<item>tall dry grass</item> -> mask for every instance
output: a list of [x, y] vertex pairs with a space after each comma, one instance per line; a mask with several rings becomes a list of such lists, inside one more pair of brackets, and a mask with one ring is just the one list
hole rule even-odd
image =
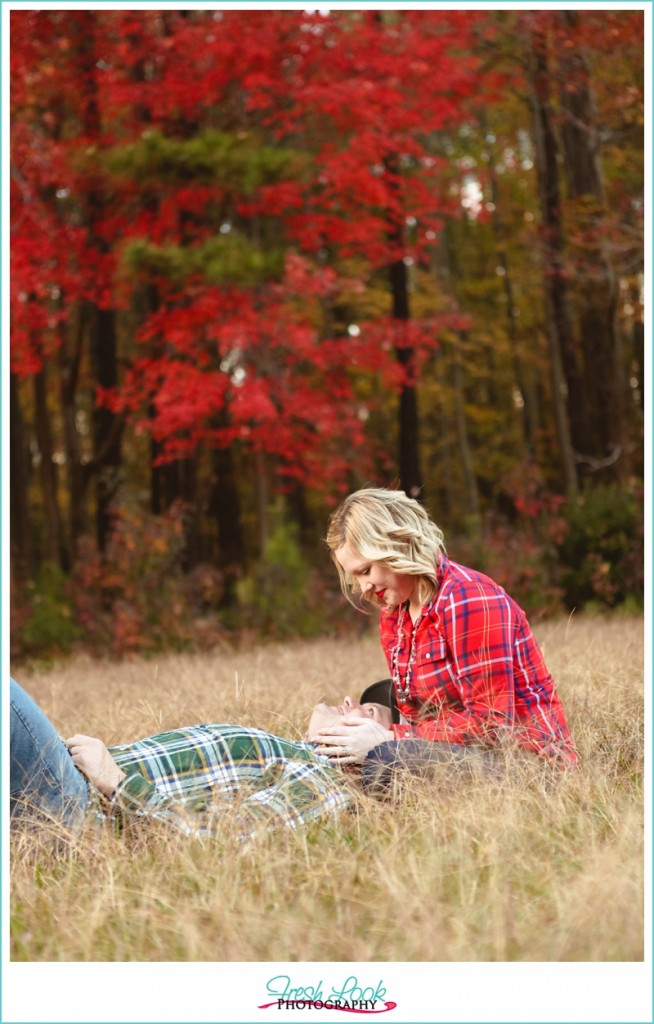
[[[16, 835], [12, 843], [11, 959], [37, 961], [569, 961], [638, 960], [643, 958], [642, 874], [643, 678], [643, 620], [578, 618], [545, 624], [536, 630], [564, 701], [582, 760], [580, 770], [553, 778], [537, 766], [517, 768], [507, 779], [453, 785], [413, 781], [394, 804], [362, 797], [354, 812], [296, 833], [271, 835], [245, 850], [234, 847], [226, 814], [224, 833], [208, 846], [160, 834], [126, 839], [88, 829], [75, 846], [53, 854], [51, 842]], [[374, 634], [362, 638], [291, 643], [239, 651], [112, 664], [81, 660], [48, 670], [26, 670], [17, 676], [65, 735], [79, 730], [116, 743], [182, 724], [221, 720], [257, 725], [286, 736], [300, 737], [309, 709], [319, 698], [338, 698], [385, 674], [385, 665]]]

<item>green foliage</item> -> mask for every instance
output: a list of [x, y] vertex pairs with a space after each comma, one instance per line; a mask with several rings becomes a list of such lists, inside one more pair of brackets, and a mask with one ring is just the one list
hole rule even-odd
[[262, 556], [249, 576], [239, 582], [237, 589], [238, 597], [243, 613], [242, 624], [261, 633], [280, 637], [316, 635], [320, 630], [322, 620], [315, 596], [318, 587], [311, 585], [312, 573], [300, 550], [297, 525], [282, 523], [274, 530], [267, 543]]
[[58, 566], [51, 562], [44, 562], [37, 573], [36, 579], [29, 584], [27, 600], [19, 610], [18, 621], [14, 620], [15, 627], [13, 640], [14, 646], [24, 654], [51, 657], [67, 652], [81, 634], [75, 619], [66, 576]]
[[644, 580], [642, 499], [638, 493], [616, 485], [588, 488], [578, 500], [570, 501], [548, 493], [535, 476], [530, 477], [528, 467], [523, 467], [524, 473], [519, 490], [513, 489], [514, 515], [511, 522], [505, 519], [485, 523], [480, 547], [469, 538], [457, 543], [452, 549], [454, 557], [481, 569], [499, 582], [533, 618], [555, 613], [562, 607], [605, 613], [608, 607], [632, 615], [642, 610]]
[[539, 466], [524, 460], [497, 479], [498, 492], [502, 498], [502, 514], [495, 512], [483, 514], [481, 523], [475, 524], [471, 517], [465, 522], [466, 533], [447, 543], [455, 560], [472, 566], [487, 574], [506, 589], [531, 618], [540, 618], [561, 612], [562, 592], [559, 577], [561, 572], [555, 543], [563, 536], [565, 524], [560, 511], [565, 499], [549, 490]]
[[563, 510], [567, 530], [557, 549], [563, 566], [562, 574], [565, 602], [570, 607], [580, 607], [591, 602], [603, 608], [619, 606], [626, 600], [631, 607], [643, 599], [643, 523], [642, 506], [639, 496], [629, 489], [611, 485], [586, 490], [577, 501], [569, 503]]
[[234, 187], [240, 194], [251, 195], [263, 184], [279, 180], [289, 175], [297, 175], [301, 169], [301, 161], [297, 154], [281, 147], [266, 146], [255, 132], [242, 131], [234, 135], [207, 129], [188, 139], [176, 139], [167, 137], [155, 129], [147, 129], [136, 142], [115, 148], [103, 157], [108, 169], [114, 173], [123, 174], [157, 188], [163, 183], [205, 182]]
[[562, 592], [557, 579], [559, 566], [552, 560], [549, 548], [542, 537], [535, 537], [528, 524], [500, 522], [484, 528], [481, 539], [467, 538], [457, 543], [456, 549], [452, 548], [452, 555], [456, 560], [477, 568], [499, 583], [524, 610], [531, 619], [538, 619], [559, 613], [561, 608]]
[[241, 235], [231, 232], [229, 236], [215, 236], [199, 246], [156, 245], [145, 239], [132, 239], [123, 249], [123, 267], [130, 273], [137, 271], [156, 276], [161, 275], [174, 282], [181, 283], [187, 277], [193, 275], [203, 275], [210, 283], [254, 285], [261, 281], [280, 277], [283, 269], [282, 253], [274, 250], [265, 252], [259, 247], [251, 244]]

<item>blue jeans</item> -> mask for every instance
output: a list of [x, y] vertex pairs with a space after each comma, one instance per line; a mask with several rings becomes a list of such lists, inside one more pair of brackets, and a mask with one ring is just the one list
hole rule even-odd
[[88, 800], [88, 786], [84, 777], [74, 765], [65, 744], [48, 718], [22, 688], [12, 679], [10, 683], [10, 789], [12, 818], [56, 820], [71, 828], [81, 822]]

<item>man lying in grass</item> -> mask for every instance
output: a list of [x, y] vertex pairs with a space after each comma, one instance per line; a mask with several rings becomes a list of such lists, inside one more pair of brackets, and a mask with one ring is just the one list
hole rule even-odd
[[[318, 732], [346, 721], [366, 723], [388, 736], [393, 712], [379, 703], [358, 703], [348, 697], [336, 708], [321, 703], [314, 708], [304, 741], [289, 741], [258, 729], [222, 724], [200, 724], [158, 734], [131, 743], [108, 747], [99, 739], [79, 734], [64, 741], [44, 713], [17, 683], [11, 679], [11, 799], [12, 823], [45, 816], [75, 830], [87, 815], [120, 820], [141, 819], [160, 821], [187, 835], [210, 836], [216, 832], [226, 811], [226, 801], [234, 801], [228, 812], [238, 815], [239, 832], [244, 841], [263, 827], [278, 825], [296, 827], [351, 806], [353, 774], [332, 763], [317, 739]], [[348, 764], [358, 760], [341, 739], [335, 755]]]
[[98, 738], [77, 734], [64, 741], [41, 709], [15, 681], [11, 679], [11, 751], [10, 770], [12, 823], [48, 819], [75, 830], [87, 816], [127, 823], [137, 819], [163, 822], [186, 835], [206, 837], [216, 833], [230, 803], [229, 814], [237, 816], [239, 834], [244, 841], [262, 828], [278, 826], [297, 827], [352, 806], [356, 782], [373, 795], [386, 795], [399, 772], [432, 777], [440, 771], [440, 784], [447, 785], [454, 776], [495, 775], [504, 769], [506, 752], [407, 738], [397, 741], [391, 728], [400, 718], [390, 678], [367, 686], [358, 702], [347, 695], [339, 705], [317, 704], [312, 711], [305, 739], [298, 741], [284, 739], [259, 729], [226, 724], [199, 724], [157, 734], [129, 743], [108, 747]]

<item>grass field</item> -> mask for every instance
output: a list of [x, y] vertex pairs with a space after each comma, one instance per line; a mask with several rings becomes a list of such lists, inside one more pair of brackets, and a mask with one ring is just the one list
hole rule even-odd
[[[519, 770], [507, 781], [472, 781], [455, 787], [414, 781], [396, 804], [365, 797], [335, 824], [317, 824], [300, 832], [266, 837], [246, 850], [235, 848], [227, 815], [224, 833], [209, 845], [156, 834], [130, 841], [88, 830], [73, 850], [55, 857], [47, 845], [19, 835], [12, 840], [11, 959], [25, 961], [631, 961], [643, 959], [642, 873], [643, 693], [643, 621], [636, 618], [576, 618], [543, 624], [535, 630], [560, 691], [582, 760], [581, 768], [553, 780], [538, 770]], [[387, 673], [375, 634], [356, 639], [310, 641], [117, 664], [80, 660], [45, 670], [14, 669], [18, 679], [44, 708], [64, 735], [78, 731], [101, 736], [107, 743], [127, 741], [170, 727], [204, 721], [236, 721], [293, 738], [301, 736], [309, 709], [318, 699], [357, 695], [365, 684]]]

